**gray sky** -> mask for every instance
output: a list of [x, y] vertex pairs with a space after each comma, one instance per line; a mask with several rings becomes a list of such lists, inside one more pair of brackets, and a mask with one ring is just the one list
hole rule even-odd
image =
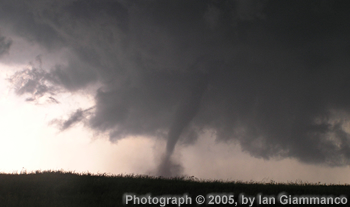
[[[192, 166], [207, 149], [197, 147], [204, 143], [214, 147], [230, 151], [230, 153], [219, 151], [208, 158], [220, 171], [231, 172], [230, 162], [238, 157], [255, 162], [265, 161], [276, 167], [281, 160], [292, 160], [300, 166], [317, 166], [325, 169], [348, 168], [350, 159], [349, 91], [350, 85], [350, 50], [348, 22], [347, 1], [288, 1], [270, 0], [202, 1], [185, 0], [179, 1], [69, 0], [59, 1], [49, 0], [37, 1], [3, 0], [0, 4], [0, 60], [6, 65], [33, 63], [31, 67], [11, 73], [13, 91], [28, 104], [34, 104], [44, 97], [51, 104], [64, 104], [67, 99], [60, 98], [65, 92], [93, 98], [89, 106], [71, 107], [64, 117], [57, 117], [45, 122], [64, 133], [80, 126], [97, 136], [107, 136], [111, 143], [117, 144], [131, 137], [146, 137], [154, 146], [151, 150], [154, 156], [154, 164], [144, 172], [168, 176], [194, 173], [210, 166], [204, 165]], [[34, 52], [20, 52], [16, 44]], [[215, 178], [214, 173], [200, 176]], [[237, 155], [234, 151], [241, 151], [243, 155]], [[115, 157], [115, 162], [122, 158]]]

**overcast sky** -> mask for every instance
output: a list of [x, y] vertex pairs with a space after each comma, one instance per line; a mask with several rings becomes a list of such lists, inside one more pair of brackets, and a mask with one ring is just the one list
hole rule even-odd
[[300, 1], [260, 0], [179, 0], [173, 1], [147, 0], [1, 0], [0, 5], [0, 111], [1, 171], [58, 169], [107, 173], [136, 173], [166, 176], [192, 175], [200, 178], [265, 181], [272, 179], [282, 182], [301, 180], [311, 182], [349, 183], [350, 145], [350, 54], [349, 1], [307, 0]]

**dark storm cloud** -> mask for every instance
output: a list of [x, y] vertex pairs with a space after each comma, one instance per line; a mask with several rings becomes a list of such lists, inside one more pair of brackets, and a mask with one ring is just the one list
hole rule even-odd
[[[94, 108], [92, 107], [84, 110], [80, 109], [78, 109], [73, 113], [71, 114], [67, 120], [61, 120], [57, 119], [52, 121], [51, 124], [55, 124], [59, 126], [61, 131], [67, 130], [68, 129], [78, 123], [81, 122], [85, 121], [90, 114], [91, 116], [91, 110]], [[51, 96], [50, 98], [52, 98]], [[54, 99], [53, 101], [55, 101]]]
[[35, 61], [38, 65], [31, 63], [31, 66], [21, 71], [18, 71], [12, 75], [9, 79], [13, 84], [15, 86], [15, 90], [18, 95], [24, 95], [31, 94], [31, 96], [25, 100], [30, 101], [34, 101], [41, 97], [45, 95], [49, 95], [48, 101], [52, 103], [60, 103], [52, 96], [61, 91], [63, 86], [66, 90], [73, 91], [73, 92], [86, 86], [90, 83], [96, 82], [97, 79], [96, 74], [93, 70], [89, 65], [79, 61], [73, 57], [69, 57], [68, 65], [56, 65], [49, 70], [42, 69], [41, 64], [41, 57], [37, 56]]
[[0, 57], [4, 54], [8, 53], [9, 50], [12, 43], [12, 40], [0, 35]]
[[[44, 70], [39, 68], [33, 67], [32, 68], [28, 68], [21, 71], [19, 71], [12, 75], [9, 79], [10, 82], [14, 85], [15, 91], [18, 95], [30, 94], [32, 96], [25, 99], [28, 101], [34, 101], [43, 96], [46, 94], [53, 95], [57, 90], [57, 88], [51, 84], [48, 80], [48, 78], [49, 74]], [[52, 96], [50, 99], [51, 101], [55, 100]]]
[[[47, 71], [45, 79], [52, 84], [76, 91], [98, 81], [103, 85], [96, 93], [96, 107], [88, 122], [88, 126], [96, 131], [109, 132], [112, 141], [131, 135], [144, 135], [168, 138], [167, 152], [171, 155], [178, 140], [188, 143], [194, 142], [204, 130], [214, 130], [217, 140], [226, 141], [235, 140], [251, 155], [268, 159], [275, 156], [284, 157], [294, 157], [304, 162], [334, 165], [348, 165], [350, 157], [350, 142], [348, 122], [350, 110], [350, 67], [349, 18], [348, 1], [187, 1], [82, 1], [71, 1], [47, 1], [34, 7], [29, 3], [15, 19], [11, 19], [11, 13], [7, 12], [3, 21], [13, 25], [17, 34], [48, 47], [59, 49], [68, 48], [74, 55], [69, 66], [58, 66]], [[67, 126], [80, 120], [80, 115], [76, 113], [67, 121]], [[9, 3], [9, 11], [18, 10]], [[180, 168], [164, 162], [162, 166], [174, 167]], [[25, 89], [31, 91], [34, 86], [29, 84]]]

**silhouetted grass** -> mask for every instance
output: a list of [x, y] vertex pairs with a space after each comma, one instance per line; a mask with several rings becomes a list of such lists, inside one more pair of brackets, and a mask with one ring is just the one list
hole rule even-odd
[[[0, 206], [12, 207], [24, 206], [29, 207], [33, 206], [38, 207], [43, 206], [58, 207], [83, 206], [81, 207], [98, 206], [104, 207], [113, 206], [134, 206], [123, 204], [123, 195], [126, 193], [140, 195], [151, 194], [152, 197], [156, 196], [175, 195], [182, 196], [186, 194], [192, 198], [193, 204], [197, 195], [206, 195], [212, 193], [229, 193], [234, 195], [234, 199], [237, 201], [241, 193], [255, 197], [259, 194], [267, 195], [275, 197], [282, 192], [288, 195], [293, 195], [344, 196], [349, 199], [350, 189], [350, 185], [331, 185], [300, 182], [278, 183], [271, 181], [262, 183], [256, 182], [242, 182], [238, 181], [226, 182], [219, 180], [200, 180], [194, 177], [180, 177], [169, 179], [158, 177], [139, 175], [114, 175], [66, 172], [62, 171], [38, 171], [31, 173], [23, 172], [19, 174], [0, 174]], [[161, 205], [139, 205], [137, 206], [162, 206]], [[235, 206], [227, 204], [225, 205], [211, 205], [214, 206]], [[237, 206], [249, 206], [239, 204]], [[177, 206], [175, 205], [165, 205], [168, 206]], [[322, 205], [325, 206], [333, 206], [331, 205]], [[194, 204], [191, 206], [198, 206]]]

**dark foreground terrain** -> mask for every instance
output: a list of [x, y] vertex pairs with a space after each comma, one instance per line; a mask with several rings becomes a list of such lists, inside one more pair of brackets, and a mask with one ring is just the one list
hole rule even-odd
[[[264, 183], [247, 182], [200, 181], [192, 177], [167, 179], [157, 177], [126, 175], [111, 176], [107, 175], [77, 174], [69, 172], [53, 171], [47, 171], [43, 172], [14, 174], [0, 174], [0, 207], [17, 207], [21, 206], [30, 207], [38, 207], [42, 206], [49, 207], [76, 207], [80, 206], [85, 207], [94, 206], [107, 207], [112, 206], [249, 206], [253, 203], [253, 206], [350, 206], [350, 185], [331, 185], [303, 183], [299, 182], [284, 184], [279, 184], [272, 181]], [[197, 202], [203, 202], [201, 195], [206, 199], [204, 204], [198, 205]], [[310, 205], [310, 203], [318, 203], [318, 205]], [[213, 204], [208, 205], [208, 201]]]

